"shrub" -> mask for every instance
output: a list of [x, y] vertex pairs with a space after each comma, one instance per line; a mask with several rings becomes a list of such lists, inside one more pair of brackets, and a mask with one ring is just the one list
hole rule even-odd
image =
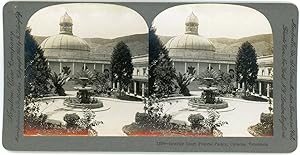
[[148, 114], [146, 113], [141, 113], [137, 112], [135, 116], [135, 122], [139, 124], [143, 124], [144, 123], [149, 122], [150, 119]]
[[63, 73], [60, 73], [58, 74], [54, 72], [51, 75], [51, 80], [53, 85], [55, 89], [55, 93], [59, 95], [60, 96], [64, 96], [66, 95], [63, 86], [70, 78], [67, 74]]
[[219, 98], [218, 98], [216, 98], [216, 104], [221, 104], [225, 102], [221, 99]]
[[99, 121], [95, 120], [95, 116], [96, 116], [95, 112], [90, 109], [85, 109], [83, 115], [83, 116], [80, 120], [79, 118], [78, 124], [80, 127], [85, 129], [92, 130], [94, 126], [97, 126], [104, 123], [101, 121]]
[[46, 114], [40, 113], [40, 110], [39, 105], [40, 104], [36, 103], [36, 99], [29, 95], [25, 97], [24, 108], [24, 121], [25, 123], [29, 123], [30, 126], [42, 126], [45, 122], [46, 121], [48, 116]]
[[81, 118], [75, 113], [71, 114], [65, 114], [64, 118], [63, 119], [67, 124], [67, 128], [73, 127], [77, 127], [78, 120]]
[[205, 100], [203, 98], [203, 94], [202, 97], [197, 97], [196, 99], [196, 97], [189, 99], [189, 104], [195, 104], [196, 103], [205, 104]]
[[[87, 85], [93, 84], [95, 80], [95, 76], [94, 72], [89, 70], [90, 69], [82, 69], [81, 71], [76, 73], [74, 76], [75, 84], [78, 84], [85, 87]], [[82, 81], [81, 78], [84, 77], [88, 79], [87, 81]]]
[[260, 121], [262, 124], [266, 124], [267, 125], [268, 124], [273, 125], [273, 114], [269, 113], [261, 113], [260, 117]]
[[151, 125], [153, 125], [158, 128], [165, 128], [169, 126], [170, 125], [170, 121], [172, 117], [172, 116], [163, 112], [163, 105], [161, 101], [157, 98], [153, 96], [150, 96], [148, 100], [144, 100], [144, 105], [145, 103], [144, 109], [146, 114], [148, 115], [149, 119], [146, 119], [147, 123]]
[[181, 74], [180, 71], [176, 77], [177, 84], [180, 90], [179, 89], [179, 93], [185, 96], [189, 96], [191, 95], [189, 89], [188, 90], [188, 85], [195, 79], [192, 74]]
[[110, 82], [109, 73], [104, 73], [96, 72], [95, 75], [95, 79], [94, 84], [96, 87], [95, 93], [96, 92], [98, 94], [108, 94], [109, 96], [110, 92]]
[[208, 116], [204, 121], [204, 126], [210, 129], [211, 132], [213, 133], [214, 130], [218, 130], [218, 127], [220, 127], [226, 124], [227, 124], [229, 123], [225, 121], [221, 121], [219, 120], [220, 116], [219, 112], [218, 112], [214, 109], [208, 109]]
[[190, 116], [189, 114], [188, 120], [191, 124], [191, 128], [194, 129], [200, 129], [202, 128], [204, 124], [203, 125], [204, 121], [204, 117], [200, 114], [191, 114]]

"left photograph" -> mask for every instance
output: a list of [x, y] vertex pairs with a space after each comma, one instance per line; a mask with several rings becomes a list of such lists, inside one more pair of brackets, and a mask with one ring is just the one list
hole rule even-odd
[[101, 4], [75, 3], [50, 6], [37, 11], [29, 20], [25, 32], [25, 49], [24, 87], [25, 91], [24, 102], [24, 136], [127, 136], [121, 129], [126, 125], [132, 123], [137, 111], [144, 111], [144, 101], [148, 95], [148, 27], [142, 16], [132, 9], [123, 6], [111, 4]]

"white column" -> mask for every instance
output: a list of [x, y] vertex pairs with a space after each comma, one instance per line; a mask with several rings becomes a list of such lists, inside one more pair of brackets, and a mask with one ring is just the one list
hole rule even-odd
[[259, 82], [259, 95], [262, 95], [262, 89], [261, 91], [262, 88], [262, 84], [260, 80]]
[[145, 94], [144, 87], [145, 89], [145, 84], [143, 82], [142, 84], [142, 96], [143, 98]]
[[115, 88], [115, 82], [112, 82], [113, 86], [112, 86], [114, 90]]
[[130, 94], [130, 83], [127, 87], [127, 93]]
[[137, 87], [136, 89], [137, 85], [135, 81], [134, 82], [134, 95], [138, 94], [137, 93], [136, 90], [137, 92]]
[[120, 88], [120, 82], [117, 82], [117, 90], [121, 89]]
[[208, 67], [210, 71], [211, 68], [211, 64], [209, 62], [208, 66], [209, 65]]
[[218, 68], [219, 66], [219, 70], [221, 70], [221, 64], [219, 64]]
[[59, 69], [60, 69], [59, 73], [63, 72], [62, 71], [62, 63], [60, 61], [59, 66], [60, 64]]
[[253, 85], [252, 89], [252, 93], [255, 94], [255, 87]]
[[184, 69], [185, 69], [184, 73], [188, 72], [187, 71], [187, 63], [185, 61], [184, 65]]
[[75, 63], [73, 61], [72, 66], [72, 75], [76, 74], [75, 73]]
[[245, 83], [243, 81], [242, 85], [242, 89], [245, 89]]
[[229, 64], [227, 64], [227, 73], [229, 73]]
[[197, 75], [200, 75], [200, 63], [198, 61], [197, 66]]
[[270, 97], [270, 85], [271, 84], [267, 83], [267, 97]]
[[86, 64], [84, 62], [83, 66], [84, 65], [83, 67], [85, 71], [86, 68]]
[[103, 63], [102, 65], [102, 73], [104, 73], [104, 67], [105, 67]]
[[96, 64], [94, 62], [94, 70], [96, 70]]

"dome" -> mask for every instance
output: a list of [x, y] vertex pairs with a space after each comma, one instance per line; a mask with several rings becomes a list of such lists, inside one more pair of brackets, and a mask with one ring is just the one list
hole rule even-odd
[[78, 59], [83, 58], [88, 58], [89, 54], [90, 48], [87, 42], [84, 40], [76, 36], [67, 34], [59, 34], [47, 38], [40, 44], [41, 48], [45, 51], [45, 56], [49, 58], [75, 59], [78, 58]]
[[66, 12], [60, 19], [60, 33], [57, 35], [52, 36], [45, 39], [40, 45], [43, 50], [44, 50], [44, 54], [47, 58], [52, 59], [50, 58], [57, 59], [87, 59], [89, 58], [89, 54], [90, 48], [87, 42], [84, 40], [74, 35], [73, 36], [72, 29], [72, 19]]
[[215, 48], [212, 42], [206, 38], [203, 37], [199, 35], [189, 34], [186, 34], [182, 35], [174, 37], [168, 41], [165, 45], [166, 48], [169, 49], [182, 49], [199, 50], [210, 51], [214, 52], [215, 50]]
[[192, 12], [186, 19], [185, 26], [185, 34], [174, 37], [169, 40], [165, 45], [165, 46], [169, 51], [169, 55], [174, 58], [187, 58], [189, 59], [214, 58], [215, 48], [212, 42], [208, 39], [202, 36], [198, 35], [198, 19], [196, 15]]
[[184, 23], [188, 24], [191, 23], [198, 24], [198, 18], [193, 12], [186, 18], [186, 22]]
[[72, 23], [72, 18], [69, 16], [67, 12], [65, 12], [65, 13], [60, 19], [60, 24], [67, 23], [72, 24], [73, 22]]

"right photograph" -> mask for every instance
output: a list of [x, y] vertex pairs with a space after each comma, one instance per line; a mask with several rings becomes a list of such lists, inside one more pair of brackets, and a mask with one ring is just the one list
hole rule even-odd
[[151, 124], [151, 131], [163, 136], [184, 136], [207, 137], [273, 137], [273, 40], [272, 29], [268, 20], [262, 13], [249, 7], [227, 4], [188, 4], [169, 8], [157, 15], [152, 24], [149, 34], [149, 98], [146, 102], [145, 113], [148, 119], [143, 119], [142, 124]]

